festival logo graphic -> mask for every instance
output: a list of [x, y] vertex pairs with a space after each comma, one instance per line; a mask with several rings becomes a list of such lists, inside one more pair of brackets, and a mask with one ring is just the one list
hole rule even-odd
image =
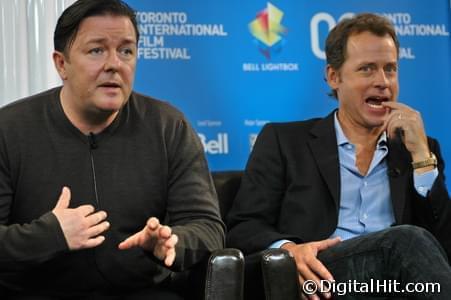
[[268, 2], [265, 10], [258, 12], [256, 18], [249, 25], [249, 29], [251, 33], [255, 38], [255, 40], [260, 51], [268, 60], [272, 58], [276, 54], [281, 52], [283, 45], [285, 41], [283, 37], [286, 34], [287, 30], [281, 23], [284, 13], [274, 5]]

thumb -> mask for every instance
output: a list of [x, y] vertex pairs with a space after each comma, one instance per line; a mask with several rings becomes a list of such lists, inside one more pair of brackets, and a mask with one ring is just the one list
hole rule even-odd
[[63, 187], [62, 191], [58, 200], [56, 204], [55, 209], [65, 209], [69, 207], [71, 197], [71, 193], [69, 188], [67, 187]]

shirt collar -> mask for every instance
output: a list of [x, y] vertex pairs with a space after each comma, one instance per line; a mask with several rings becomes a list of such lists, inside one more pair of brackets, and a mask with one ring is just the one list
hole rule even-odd
[[[340, 146], [347, 144], [351, 144], [348, 139], [345, 135], [341, 126], [338, 120], [338, 110], [334, 115], [334, 124], [336, 135], [337, 141], [337, 145]], [[387, 146], [387, 135], [385, 130], [380, 136], [377, 143], [377, 148], [379, 149], [388, 147]]]

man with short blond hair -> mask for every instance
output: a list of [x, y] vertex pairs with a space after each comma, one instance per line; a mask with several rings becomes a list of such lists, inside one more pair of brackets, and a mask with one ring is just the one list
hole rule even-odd
[[[393, 289], [396, 281], [402, 290], [409, 283], [439, 283], [441, 293], [397, 293], [393, 290], [370, 290], [364, 293], [354, 290], [339, 298], [353, 299], [365, 296], [406, 297], [418, 299], [447, 299], [451, 293], [451, 272], [447, 256], [451, 256], [451, 203], [444, 179], [444, 166], [438, 142], [426, 136], [420, 113], [403, 103], [398, 102], [398, 72], [399, 44], [393, 26], [383, 17], [373, 14], [361, 14], [349, 19], [342, 20], [329, 34], [326, 43], [327, 66], [326, 71], [327, 81], [338, 101], [338, 108], [326, 117], [297, 122], [268, 124], [261, 131], [248, 162], [239, 192], [228, 217], [229, 233], [227, 239], [228, 246], [240, 248], [247, 254], [270, 248], [284, 248], [292, 254], [296, 262], [300, 285], [304, 287], [312, 283], [319, 288], [324, 280], [343, 284], [352, 281], [369, 286], [371, 279], [384, 282]], [[304, 294], [311, 299], [330, 298], [333, 291], [311, 292], [304, 288]]]

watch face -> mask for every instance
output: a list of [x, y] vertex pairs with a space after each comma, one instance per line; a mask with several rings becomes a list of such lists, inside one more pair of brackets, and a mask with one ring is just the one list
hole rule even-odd
[[430, 157], [431, 163], [435, 166], [437, 166], [437, 159], [434, 153], [432, 152], [430, 153], [431, 159]]

